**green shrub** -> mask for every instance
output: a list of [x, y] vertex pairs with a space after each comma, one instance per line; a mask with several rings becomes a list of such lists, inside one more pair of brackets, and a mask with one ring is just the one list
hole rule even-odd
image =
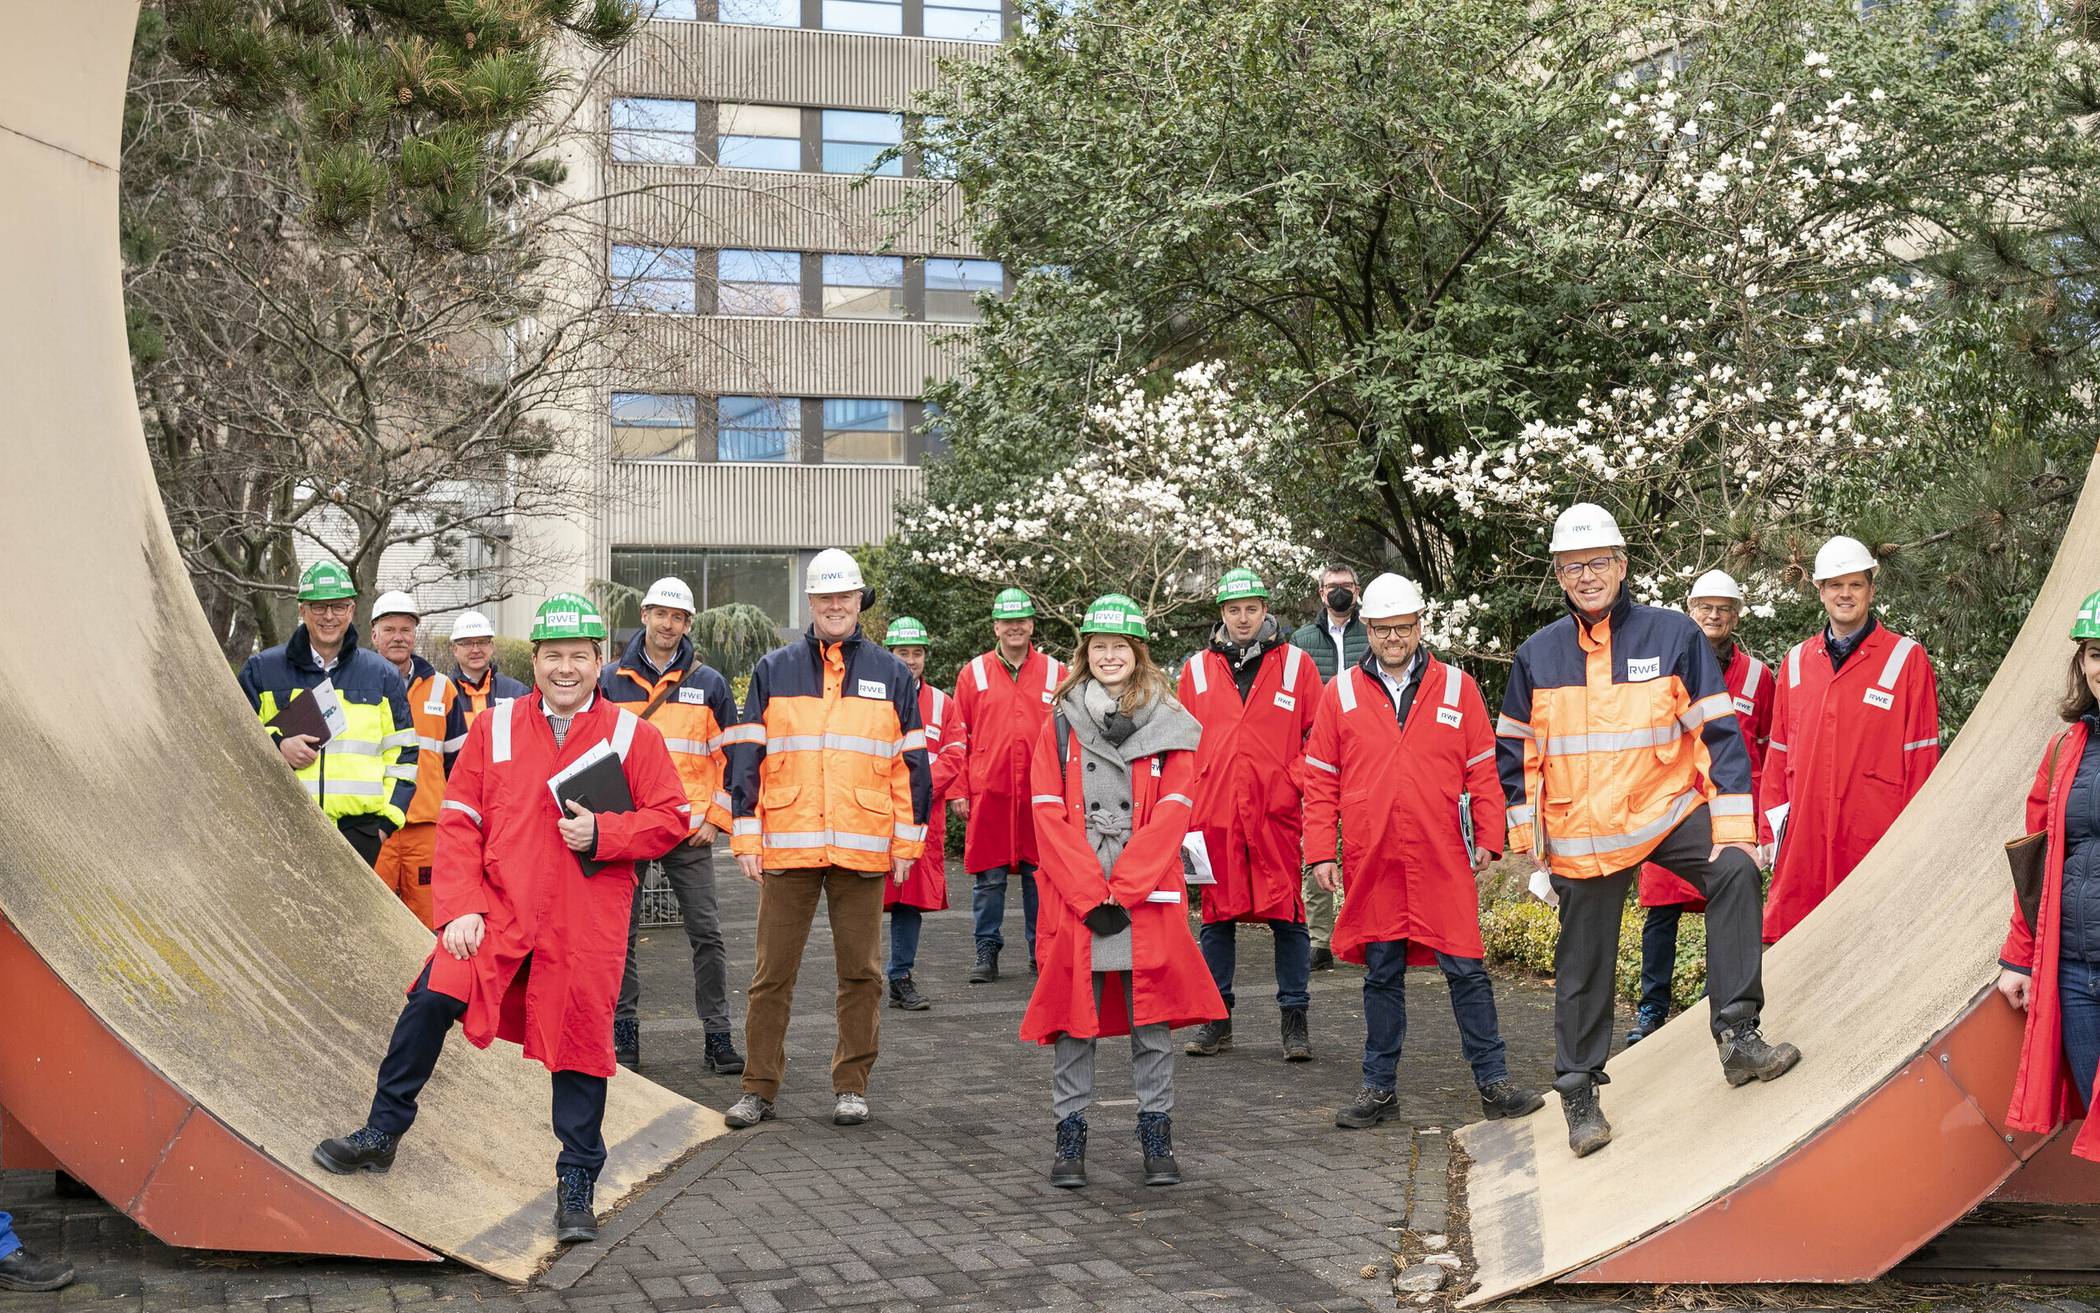
[[[1554, 952], [1558, 936], [1557, 912], [1543, 903], [1527, 895], [1493, 897], [1480, 909], [1481, 928], [1487, 960], [1492, 964], [1543, 978], [1554, 975]], [[1696, 1001], [1705, 989], [1705, 919], [1698, 914], [1681, 918], [1672, 988], [1673, 1005], [1681, 1009]], [[1630, 898], [1622, 919], [1617, 968], [1617, 996], [1631, 1004], [1639, 999], [1640, 935], [1646, 912]]]
[[535, 683], [532, 667], [532, 647], [527, 639], [499, 636], [494, 639], [494, 665], [500, 672], [523, 683], [530, 689]]

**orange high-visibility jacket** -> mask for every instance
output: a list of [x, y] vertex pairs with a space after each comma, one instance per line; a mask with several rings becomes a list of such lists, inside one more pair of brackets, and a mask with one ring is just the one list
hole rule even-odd
[[1694, 622], [1680, 611], [1635, 605], [1625, 590], [1604, 619], [1588, 625], [1571, 613], [1535, 633], [1517, 651], [1497, 726], [1497, 765], [1508, 805], [1509, 852], [1528, 851], [1565, 879], [1601, 877], [1637, 866], [1693, 809], [1708, 806], [1715, 843], [1755, 843], [1750, 764], [1733, 704], [1710, 646]]
[[921, 855], [931, 804], [931, 779], [917, 699], [917, 682], [900, 661], [856, 630], [841, 642], [820, 642], [811, 628], [801, 639], [766, 655], [754, 669], [740, 723], [723, 733], [730, 748], [732, 852], [762, 856], [767, 871], [837, 867], [873, 874], [888, 874], [893, 860], [915, 860]]
[[[1740, 645], [1735, 645], [1723, 679], [1736, 709], [1738, 724], [1742, 727], [1751, 767], [1753, 795], [1757, 797], [1762, 767], [1771, 736], [1776, 690], [1771, 670], [1758, 659], [1749, 655]], [[1705, 900], [1696, 888], [1663, 867], [1648, 862], [1639, 875], [1639, 904], [1644, 907], [1679, 906], [1689, 911], [1704, 912]], [[1769, 828], [1760, 822], [1761, 842], [1770, 840]]]
[[419, 753], [415, 765], [397, 763], [386, 770], [390, 778], [413, 779], [417, 788], [406, 812], [406, 824], [434, 823], [438, 819], [447, 777], [468, 729], [464, 710], [457, 704], [449, 677], [436, 671], [424, 658], [412, 655], [407, 705], [418, 740]]
[[660, 675], [652, 675], [645, 657], [644, 636], [637, 632], [618, 661], [602, 668], [599, 688], [608, 699], [639, 715], [654, 702], [645, 719], [662, 733], [687, 794], [693, 832], [707, 822], [726, 834], [732, 825], [726, 781], [728, 758], [723, 732], [736, 723], [737, 715], [728, 681], [715, 669], [697, 661], [690, 639], [682, 638], [672, 659]]
[[498, 705], [525, 697], [531, 690], [525, 684], [501, 673], [492, 664], [484, 674], [482, 681], [478, 686], [466, 680], [456, 666], [451, 675], [458, 699], [470, 728], [476, 718], [491, 705]]

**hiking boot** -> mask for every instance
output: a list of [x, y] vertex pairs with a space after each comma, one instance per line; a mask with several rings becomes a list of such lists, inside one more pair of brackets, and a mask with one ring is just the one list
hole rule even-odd
[[1610, 1144], [1613, 1132], [1599, 1105], [1596, 1081], [1585, 1073], [1560, 1078], [1555, 1083], [1555, 1088], [1561, 1095], [1568, 1128], [1569, 1147], [1579, 1159]]
[[1335, 958], [1330, 948], [1322, 946], [1312, 948], [1310, 960], [1310, 971], [1328, 971], [1334, 968]]
[[1337, 1128], [1354, 1129], [1369, 1128], [1397, 1114], [1397, 1094], [1393, 1091], [1364, 1086], [1350, 1103], [1337, 1111], [1334, 1121]]
[[639, 1028], [638, 1019], [615, 1019], [613, 1026], [613, 1042], [616, 1064], [638, 1071], [640, 1063]]
[[1050, 1183], [1057, 1188], [1081, 1188], [1087, 1184], [1084, 1161], [1088, 1126], [1083, 1114], [1075, 1112], [1058, 1122], [1055, 1129], [1055, 1151], [1049, 1175]]
[[917, 989], [911, 976], [907, 975], [889, 980], [889, 1006], [909, 1011], [929, 1010], [932, 1005]]
[[1144, 1157], [1144, 1184], [1148, 1186], [1176, 1185], [1182, 1182], [1178, 1166], [1173, 1156], [1171, 1136], [1171, 1117], [1164, 1113], [1140, 1113], [1136, 1132]]
[[1761, 1034], [1757, 1020], [1752, 1020], [1724, 1029], [1717, 1043], [1726, 1080], [1731, 1087], [1739, 1087], [1753, 1080], [1772, 1081], [1786, 1073], [1800, 1060], [1801, 1053], [1792, 1043], [1770, 1044]]
[[772, 1102], [748, 1091], [742, 1095], [724, 1115], [725, 1122], [731, 1129], [744, 1129], [775, 1118], [775, 1114]]
[[1625, 1045], [1630, 1047], [1660, 1029], [1667, 1019], [1667, 1008], [1643, 1003], [1637, 1008], [1635, 1024], [1626, 1032]]
[[835, 1125], [848, 1126], [865, 1124], [869, 1120], [870, 1112], [868, 1101], [863, 1094], [852, 1092], [840, 1092], [836, 1096], [833, 1120]]
[[359, 1172], [387, 1173], [393, 1165], [399, 1139], [366, 1126], [348, 1136], [324, 1141], [313, 1150], [312, 1159], [326, 1170], [336, 1174], [351, 1174]]
[[1214, 1056], [1232, 1049], [1232, 1024], [1229, 1018], [1206, 1022], [1199, 1026], [1184, 1050], [1187, 1054], [1197, 1056]]
[[1544, 1097], [1540, 1092], [1520, 1087], [1505, 1077], [1478, 1087], [1485, 1117], [1490, 1120], [1514, 1118], [1527, 1116], [1543, 1107]]
[[1309, 1062], [1313, 1057], [1309, 1036], [1307, 1008], [1283, 1008], [1281, 1015], [1281, 1040], [1284, 1059], [1289, 1062]]
[[41, 1258], [25, 1248], [19, 1248], [0, 1261], [0, 1292], [47, 1292], [61, 1289], [74, 1282], [75, 1272], [72, 1266], [58, 1260]]
[[586, 1170], [582, 1167], [570, 1166], [558, 1168], [557, 1207], [555, 1223], [557, 1243], [566, 1244], [594, 1242], [600, 1237], [594, 1209], [594, 1186]]
[[709, 1032], [704, 1035], [704, 1061], [706, 1070], [720, 1074], [741, 1074], [745, 1069], [745, 1059], [735, 1048], [731, 1034], [724, 1032]]
[[980, 943], [977, 947], [975, 963], [968, 979], [971, 984], [995, 982], [998, 977], [998, 965], [999, 949], [989, 944]]

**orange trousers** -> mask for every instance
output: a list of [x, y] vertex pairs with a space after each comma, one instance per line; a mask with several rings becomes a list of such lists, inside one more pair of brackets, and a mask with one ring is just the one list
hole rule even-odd
[[375, 869], [377, 875], [427, 927], [431, 927], [433, 916], [431, 874], [436, 834], [435, 823], [410, 823], [388, 837], [382, 846]]

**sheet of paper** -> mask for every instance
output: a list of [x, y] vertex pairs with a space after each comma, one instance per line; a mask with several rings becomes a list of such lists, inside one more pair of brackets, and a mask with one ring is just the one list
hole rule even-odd
[[1181, 845], [1185, 856], [1185, 882], [1191, 886], [1216, 884], [1216, 880], [1213, 866], [1210, 860], [1204, 835], [1201, 830], [1191, 830], [1185, 834]]
[[603, 757], [614, 754], [609, 741], [601, 740], [584, 751], [575, 761], [549, 778], [548, 787], [558, 809], [562, 810], [559, 786]]
[[314, 698], [323, 720], [328, 726], [332, 737], [343, 735], [347, 728], [347, 717], [338, 694], [331, 679], [324, 678], [308, 695]]

